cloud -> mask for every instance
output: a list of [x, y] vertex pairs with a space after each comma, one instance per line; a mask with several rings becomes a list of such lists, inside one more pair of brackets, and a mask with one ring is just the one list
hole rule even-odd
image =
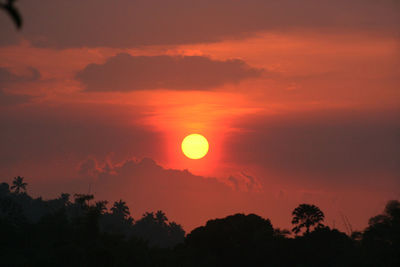
[[239, 173], [234, 175], [229, 176], [226, 182], [227, 183], [233, 188], [236, 190], [239, 190], [247, 192], [262, 192], [263, 188], [259, 180], [254, 177], [242, 172]]
[[7, 106], [25, 103], [30, 101], [33, 97], [28, 95], [24, 95], [10, 94], [3, 92], [5, 91], [0, 90], [0, 106]]
[[5, 106], [19, 104], [27, 102], [34, 97], [27, 95], [15, 94], [7, 92], [4, 90], [13, 85], [18, 83], [25, 82], [32, 82], [37, 81], [41, 78], [39, 71], [34, 68], [29, 68], [30, 75], [18, 75], [13, 73], [6, 68], [0, 66], [0, 106]]
[[[238, 127], [247, 129], [227, 141], [226, 148], [227, 161], [238, 164], [261, 166], [270, 173], [276, 174], [280, 177], [291, 177], [300, 181], [311, 181], [315, 184], [369, 184], [372, 177], [376, 186], [386, 184], [391, 178], [400, 176], [400, 130], [398, 123], [400, 114], [399, 110], [378, 111], [332, 110], [323, 110], [319, 111], [275, 115], [274, 117], [264, 116], [249, 118], [238, 123]], [[380, 182], [375, 182], [379, 176]]]
[[31, 67], [30, 69], [29, 67], [30, 75], [18, 75], [13, 73], [6, 68], [2, 67], [0, 67], [0, 89], [11, 83], [20, 82], [30, 82], [39, 80], [41, 76], [40, 77], [40, 72], [36, 69]]
[[[61, 166], [75, 170], [76, 161], [81, 161], [91, 155], [101, 158], [114, 152], [117, 159], [135, 156], [141, 157], [150, 155], [161, 146], [162, 136], [158, 133], [149, 130], [144, 127], [133, 124], [141, 115], [137, 109], [130, 107], [109, 105], [105, 104], [101, 105], [83, 103], [85, 104], [59, 104], [55, 105], [35, 104], [11, 108], [4, 112], [0, 112], [0, 124], [3, 129], [0, 133], [0, 170], [11, 174], [19, 169], [27, 167], [26, 172], [33, 176], [44, 167], [50, 172], [58, 173]], [[73, 161], [73, 166], [64, 164], [71, 164]]]
[[129, 91], [159, 89], [186, 90], [207, 90], [228, 83], [237, 83], [244, 79], [261, 76], [262, 70], [260, 69], [252, 68], [243, 61], [238, 59], [220, 61], [201, 56], [132, 56], [126, 53], [122, 53], [108, 59], [104, 64], [91, 64], [77, 74], [76, 78], [84, 84], [87, 91]]
[[97, 179], [93, 184], [95, 194], [100, 198], [114, 200], [116, 196], [125, 200], [134, 212], [136, 217], [147, 211], [158, 210], [160, 209], [166, 212], [168, 216], [179, 222], [184, 222], [189, 229], [210, 218], [221, 216], [221, 214], [228, 214], [233, 210], [238, 211], [246, 204], [241, 200], [246, 193], [242, 191], [235, 190], [230, 186], [215, 178], [195, 175], [186, 170], [167, 169], [159, 165], [153, 160], [149, 158], [144, 158], [141, 160], [127, 160], [119, 164], [115, 164], [109, 169], [103, 169], [103, 172], [99, 174]]
[[21, 37], [31, 41], [34, 45], [59, 48], [82, 47], [116, 47], [123, 48], [147, 45], [166, 45], [213, 42], [226, 38], [241, 38], [262, 31], [276, 32], [280, 31], [303, 30], [324, 32], [358, 30], [373, 30], [379, 32], [397, 32], [399, 6], [396, 1], [390, 0], [375, 1], [371, 0], [341, 0], [331, 1], [309, 0], [305, 1], [287, 0], [274, 1], [262, 0], [248, 0], [244, 1], [218, 0], [213, 1], [193, 0], [189, 2], [185, 0], [120, 0], [116, 2], [105, 0], [68, 1], [60, 0], [42, 0], [39, 5], [36, 1], [22, 1], [18, 3], [25, 22], [22, 33], [17, 33], [12, 23], [4, 13], [0, 17], [2, 23], [0, 44], [5, 45], [18, 42]]
[[153, 174], [152, 168], [158, 170], [153, 172], [158, 174], [154, 176], [158, 178], [168, 177], [172, 175], [174, 177], [183, 174], [183, 176], [187, 176], [205, 179], [209, 181], [215, 181], [219, 184], [223, 184], [225, 189], [229, 187], [232, 189], [244, 192], [262, 192], [262, 186], [259, 181], [255, 177], [248, 175], [243, 172], [225, 178], [219, 177], [206, 177], [194, 175], [187, 170], [166, 169], [159, 165], [151, 158], [146, 157], [140, 160], [131, 159], [125, 160], [119, 163], [114, 163], [109, 157], [102, 161], [98, 160], [94, 157], [88, 157], [88, 158], [79, 163], [77, 170], [80, 175], [87, 178], [89, 177], [98, 180], [97, 178], [107, 176], [119, 176], [126, 166], [135, 165], [142, 167], [146, 167], [146, 172], [149, 171]]
[[96, 160], [92, 158], [90, 158], [80, 163], [78, 167], [78, 173], [83, 176], [88, 177], [97, 177], [99, 173], [103, 172], [103, 170], [98, 164]]

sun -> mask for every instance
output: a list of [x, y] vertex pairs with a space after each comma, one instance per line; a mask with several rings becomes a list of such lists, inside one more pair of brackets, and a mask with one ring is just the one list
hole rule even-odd
[[181, 146], [183, 152], [185, 156], [191, 159], [200, 159], [204, 157], [208, 152], [209, 148], [209, 144], [206, 138], [203, 136], [199, 134], [190, 134], [183, 139]]

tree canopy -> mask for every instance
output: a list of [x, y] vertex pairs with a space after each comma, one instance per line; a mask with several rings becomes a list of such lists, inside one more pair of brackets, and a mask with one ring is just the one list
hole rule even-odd
[[292, 223], [296, 226], [291, 230], [296, 234], [297, 234], [303, 229], [301, 228], [306, 228], [306, 234], [310, 233], [310, 228], [313, 227], [321, 227], [323, 226], [322, 222], [324, 219], [324, 214], [319, 208], [314, 205], [306, 204], [300, 204], [298, 207], [293, 210], [292, 215], [293, 216]]
[[187, 235], [180, 224], [170, 220], [163, 211], [149, 212], [134, 220], [125, 201], [121, 199], [109, 206], [106, 200], [95, 200], [94, 195], [82, 194], [74, 194], [73, 201], [67, 192], [54, 199], [32, 198], [29, 194], [21, 192], [26, 190], [27, 184], [22, 177], [16, 177], [11, 187], [6, 183], [0, 183], [0, 266], [176, 266], [316, 266], [400, 266], [400, 202], [396, 200], [388, 202], [383, 212], [371, 218], [366, 229], [349, 235], [322, 225], [324, 214], [317, 206], [310, 204], [300, 204], [293, 212], [293, 222], [299, 231], [304, 229], [304, 235], [291, 236], [287, 229], [274, 228], [270, 220], [254, 214], [236, 214], [221, 218], [209, 220], [205, 225], [195, 228]]

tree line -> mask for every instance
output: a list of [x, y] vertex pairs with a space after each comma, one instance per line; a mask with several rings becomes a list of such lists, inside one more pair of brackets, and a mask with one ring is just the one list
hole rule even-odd
[[186, 234], [179, 223], [169, 221], [165, 213], [161, 211], [147, 212], [140, 218], [136, 220], [131, 216], [129, 208], [123, 200], [115, 201], [108, 210], [106, 200], [94, 201], [94, 196], [89, 194], [74, 194], [62, 193], [58, 198], [47, 200], [40, 198], [32, 198], [26, 191], [28, 185], [23, 177], [17, 176], [11, 184], [0, 183], [0, 266], [300, 266], [400, 266], [400, 202], [396, 200], [389, 201], [382, 214], [372, 217], [364, 231], [347, 234], [324, 225], [325, 214], [316, 206], [311, 204], [301, 204], [292, 211], [293, 230], [274, 228], [270, 220], [254, 214], [236, 214], [219, 219], [214, 219]]

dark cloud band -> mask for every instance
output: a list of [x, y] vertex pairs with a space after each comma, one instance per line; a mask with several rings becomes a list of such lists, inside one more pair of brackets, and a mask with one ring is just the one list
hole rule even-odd
[[133, 56], [124, 53], [116, 55], [103, 64], [91, 64], [77, 74], [76, 78], [83, 83], [86, 91], [118, 91], [123, 92], [130, 91], [160, 89], [185, 90], [207, 90], [228, 83], [237, 83], [245, 79], [259, 76], [263, 73], [261, 69], [252, 68], [243, 61], [238, 59], [223, 61], [213, 60], [207, 57], [197, 56]]
[[302, 1], [290, 0], [271, 1], [265, 0], [244, 0], [240, 1], [222, 0], [209, 1], [199, 0], [120, 0], [116, 1], [100, 0], [77, 1], [44, 0], [40, 1], [22, 1], [17, 3], [25, 22], [22, 32], [16, 33], [14, 25], [5, 14], [0, 14], [0, 46], [18, 42], [19, 37], [23, 37], [37, 46], [61, 48], [82, 47], [115, 47], [124, 48], [148, 45], [168, 45], [213, 42], [228, 38], [241, 38], [261, 31], [278, 32], [300, 29], [323, 32], [355, 30], [386, 32], [392, 33], [397, 31], [399, 23], [399, 8], [398, 1], [388, 0], [375, 1], [367, 0], [338, 0], [334, 1], [306, 0]]

